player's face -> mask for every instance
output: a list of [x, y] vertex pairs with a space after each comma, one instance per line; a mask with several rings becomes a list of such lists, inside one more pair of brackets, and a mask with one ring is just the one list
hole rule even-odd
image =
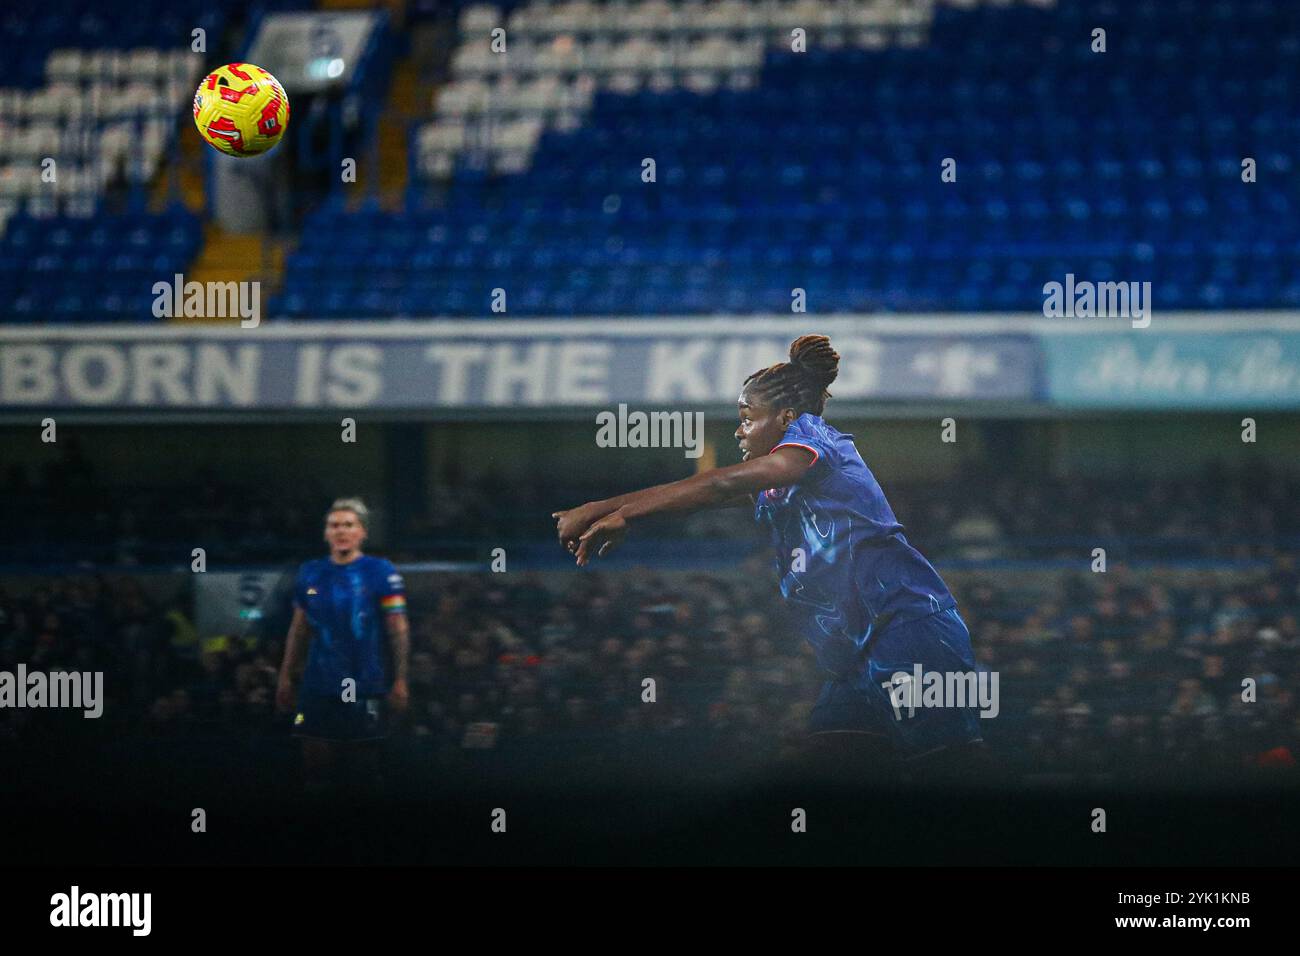
[[359, 549], [367, 536], [367, 532], [354, 512], [343, 510], [330, 513], [327, 518], [324, 538], [334, 552], [349, 552]]
[[735, 433], [742, 455], [742, 462], [769, 454], [783, 436], [794, 416], [792, 409], [779, 409], [756, 402], [743, 391], [738, 401], [739, 425]]

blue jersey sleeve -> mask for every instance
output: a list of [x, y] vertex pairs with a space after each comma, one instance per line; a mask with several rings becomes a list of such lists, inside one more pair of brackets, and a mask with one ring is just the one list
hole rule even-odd
[[803, 480], [818, 479], [831, 468], [837, 454], [834, 442], [820, 421], [806, 412], [790, 424], [780, 442], [772, 450], [783, 447], [800, 447], [814, 454], [813, 462]]
[[305, 592], [308, 586], [308, 572], [309, 564], [305, 563], [299, 567], [293, 590], [292, 602], [295, 609], [306, 612], [307, 608], [306, 596]]
[[380, 596], [380, 607], [385, 614], [406, 612], [406, 605], [404, 583], [402, 576], [391, 562], [387, 560], [381, 560], [377, 566], [378, 573], [380, 580], [377, 585], [377, 592]]

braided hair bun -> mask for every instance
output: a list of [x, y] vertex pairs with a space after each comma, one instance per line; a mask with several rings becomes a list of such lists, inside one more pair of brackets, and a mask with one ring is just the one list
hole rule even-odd
[[790, 407], [800, 413], [810, 412], [816, 415], [822, 414], [826, 400], [831, 397], [826, 388], [837, 378], [840, 357], [831, 346], [828, 337], [821, 335], [804, 335], [794, 341], [789, 350], [790, 361], [756, 371], [745, 380], [744, 387], [757, 400], [777, 408]]
[[791, 362], [821, 390], [825, 390], [837, 377], [840, 356], [831, 346], [827, 335], [803, 335], [791, 344], [789, 355]]

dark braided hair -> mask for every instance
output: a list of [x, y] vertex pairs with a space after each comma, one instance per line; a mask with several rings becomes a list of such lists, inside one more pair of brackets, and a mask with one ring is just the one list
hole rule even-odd
[[832, 397], [826, 388], [837, 378], [839, 357], [830, 344], [829, 338], [823, 335], [803, 335], [791, 343], [789, 363], [779, 363], [753, 373], [745, 381], [742, 390], [748, 392], [756, 402], [776, 408], [793, 408], [799, 415], [807, 411], [821, 416], [827, 399]]

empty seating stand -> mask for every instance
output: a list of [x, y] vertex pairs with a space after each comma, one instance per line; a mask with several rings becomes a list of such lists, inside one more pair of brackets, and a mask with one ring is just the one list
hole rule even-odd
[[[404, 215], [323, 207], [310, 222], [275, 308], [289, 316], [490, 315], [492, 289], [506, 288], [509, 316], [788, 312], [792, 288], [805, 288], [813, 312], [1039, 311], [1043, 285], [1072, 273], [1098, 281], [1152, 281], [1154, 308], [1168, 310], [1294, 308], [1300, 300], [1300, 236], [1292, 182], [1300, 128], [1293, 64], [1300, 49], [1300, 9], [1256, 0], [1175, 0], [919, 3], [879, 2], [831, 4], [714, 3], [516, 4], [508, 14], [477, 6], [463, 11], [453, 76], [412, 141], [417, 177]], [[507, 53], [491, 53], [488, 36], [495, 25], [506, 26]], [[807, 53], [791, 52], [791, 29], [806, 25]], [[1095, 27], [1107, 29], [1106, 53], [1091, 50]], [[656, 160], [656, 182], [641, 181], [645, 158]], [[955, 159], [956, 182], [941, 181], [942, 163]], [[1255, 161], [1257, 183], [1241, 179], [1246, 157]]]

